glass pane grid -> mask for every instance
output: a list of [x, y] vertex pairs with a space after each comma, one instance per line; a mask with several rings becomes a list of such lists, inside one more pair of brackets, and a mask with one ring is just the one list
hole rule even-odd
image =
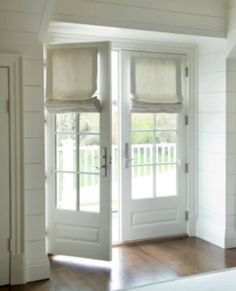
[[[172, 196], [176, 195], [176, 182], [177, 178], [176, 175], [177, 163], [176, 161], [177, 151], [176, 147], [177, 143], [177, 114], [156, 114], [146, 113], [144, 114], [132, 114], [132, 127], [131, 134], [132, 138], [131, 155], [132, 160], [131, 164], [132, 178], [132, 199], [151, 198], [156, 198], [166, 196]], [[146, 189], [146, 185], [154, 189]], [[146, 190], [143, 192], [142, 188]]]
[[[55, 134], [56, 148], [56, 163], [55, 167], [57, 202], [57, 208], [67, 210], [93, 212], [100, 212], [100, 207], [99, 203], [100, 197], [100, 144], [99, 121], [99, 113], [73, 114], [68, 114], [57, 114], [56, 119], [56, 130]], [[79, 132], [80, 128], [83, 132]]]

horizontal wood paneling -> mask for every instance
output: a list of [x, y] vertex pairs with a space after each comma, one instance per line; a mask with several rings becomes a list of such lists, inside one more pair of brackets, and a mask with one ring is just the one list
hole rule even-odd
[[28, 60], [28, 59], [24, 61], [23, 66], [24, 81], [24, 85], [32, 86], [43, 86], [43, 62], [39, 60]]
[[86, 0], [89, 2], [102, 3], [106, 3], [110, 5], [115, 4], [125, 6], [145, 8], [158, 10], [162, 11], [163, 10], [165, 11], [178, 12], [182, 14], [206, 15], [216, 17], [225, 17], [225, 2], [218, 0], [213, 0], [209, 1], [201, 0], [196, 1], [194, 0], [177, 0], [173, 1], [161, 0], [144, 0], [146, 1], [140, 0], [133, 1], [125, 0]]
[[42, 163], [43, 165], [44, 161], [44, 139], [42, 138], [30, 138], [24, 140], [24, 162], [25, 164]]
[[27, 138], [44, 138], [44, 117], [43, 113], [29, 112], [25, 112], [24, 117], [24, 137]]
[[26, 219], [26, 240], [27, 242], [31, 241], [35, 241], [44, 240], [45, 236], [45, 215], [36, 215], [32, 216], [27, 216]]
[[130, 1], [119, 1], [71, 0], [66, 1], [62, 0], [58, 0], [56, 6], [55, 21], [76, 22], [90, 24], [111, 26], [129, 28], [153, 30], [171, 32], [188, 33], [217, 36], [222, 37], [225, 35], [225, 4], [219, 1], [208, 0], [193, 4], [194, 1], [179, 0], [175, 2], [171, 1], [140, 1], [133, 3]]
[[[33, 164], [27, 165], [26, 163], [25, 168], [25, 179], [24, 187], [25, 185], [25, 190], [39, 189], [43, 189], [44, 188], [45, 180], [45, 176], [44, 165], [42, 164]], [[43, 212], [43, 209], [42, 210]]]
[[44, 96], [43, 88], [40, 86], [24, 86], [24, 111], [27, 112], [33, 111], [34, 112], [43, 112], [44, 108], [44, 101], [43, 94]]
[[26, 216], [32, 215], [36, 215], [43, 214], [45, 213], [45, 191], [43, 187], [42, 189], [30, 190], [26, 190], [25, 193]]
[[211, 53], [210, 49], [201, 48], [201, 53], [199, 57], [198, 107], [198, 207], [197, 236], [217, 245], [225, 248], [225, 233], [226, 193], [226, 59], [223, 42], [217, 54], [213, 48]]
[[40, 16], [38, 15], [32, 15], [25, 13], [18, 13], [14, 12], [2, 11], [0, 9], [0, 30], [13, 31], [35, 32], [37, 32], [39, 28], [40, 22]]
[[6, 10], [10, 11], [21, 12], [37, 14], [41, 14], [43, 10], [44, 5], [46, 0], [4, 0], [0, 0], [0, 10]]

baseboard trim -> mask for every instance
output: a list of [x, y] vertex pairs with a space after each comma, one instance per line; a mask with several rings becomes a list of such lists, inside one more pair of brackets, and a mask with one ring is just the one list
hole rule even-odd
[[49, 261], [47, 256], [45, 254], [45, 260], [42, 262], [31, 264], [27, 265], [26, 278], [26, 282], [31, 282], [35, 281], [46, 280], [50, 278], [50, 266]]
[[11, 273], [10, 280], [10, 285], [15, 285], [24, 284], [26, 283], [25, 276], [25, 258], [24, 254], [12, 254], [11, 257], [11, 270], [10, 275]]
[[230, 248], [235, 248], [236, 246], [236, 231], [226, 231], [225, 240], [225, 248], [229, 249]]
[[157, 237], [149, 239], [145, 239], [137, 240], [127, 241], [113, 244], [112, 246], [115, 247], [123, 246], [128, 245], [145, 244], [158, 242], [162, 242], [175, 240], [180, 239], [184, 239], [189, 237], [188, 235], [184, 233], [184, 234], [175, 235], [165, 236]]
[[201, 221], [198, 220], [196, 230], [196, 237], [197, 237], [208, 242], [213, 244], [224, 249], [226, 248], [225, 243], [225, 231], [223, 228], [216, 225], [212, 223]]

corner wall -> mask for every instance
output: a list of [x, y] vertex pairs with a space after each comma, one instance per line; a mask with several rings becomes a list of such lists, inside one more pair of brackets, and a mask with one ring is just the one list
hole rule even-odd
[[211, 51], [200, 47], [199, 52], [198, 75], [199, 79], [198, 86], [198, 176], [198, 216], [196, 230], [196, 235], [200, 238], [224, 248], [225, 244], [226, 203], [226, 141], [225, 143], [226, 135], [226, 56], [224, 42], [221, 47], [217, 48], [217, 51]]
[[44, 279], [49, 277], [49, 264], [45, 248], [45, 176], [44, 153], [44, 109], [43, 104], [44, 100], [43, 83], [43, 45], [36, 47], [31, 47], [29, 51], [24, 53], [23, 64], [23, 91], [24, 131], [24, 180], [25, 202], [25, 231], [26, 269], [26, 282], [30, 281]]
[[230, 248], [232, 247], [236, 247], [236, 59], [227, 59], [227, 122], [227, 166], [226, 185], [227, 189], [226, 204], [226, 247]]
[[228, 10], [228, 26], [227, 49], [227, 60], [226, 64], [227, 72], [227, 102], [226, 106], [227, 114], [227, 122], [226, 126], [227, 132], [226, 140], [227, 144], [227, 164], [226, 187], [227, 194], [226, 197], [226, 247], [229, 248], [236, 247], [236, 0], [230, 0]]
[[22, 63], [21, 70], [22, 74], [20, 77], [21, 81], [21, 93], [23, 108], [22, 116], [23, 120], [23, 134], [24, 166], [24, 229], [25, 231], [24, 236], [25, 278], [23, 278], [21, 283], [49, 278], [49, 262], [46, 254], [45, 245], [45, 199], [44, 142], [44, 121], [43, 104], [44, 100], [43, 89], [43, 46], [39, 44], [35, 45], [31, 44], [27, 45], [11, 42], [0, 43], [0, 52], [16, 53], [21, 56]]

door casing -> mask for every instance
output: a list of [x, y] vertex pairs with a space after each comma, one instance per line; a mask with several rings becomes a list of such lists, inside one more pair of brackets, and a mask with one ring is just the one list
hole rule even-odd
[[0, 54], [0, 66], [8, 67], [9, 77], [9, 114], [10, 119], [9, 126], [10, 148], [9, 152], [10, 158], [10, 207], [9, 211], [10, 219], [10, 236], [9, 240], [10, 262], [10, 285], [25, 283], [25, 265], [24, 242], [24, 211], [23, 178], [23, 156], [22, 151], [23, 147], [22, 112], [22, 107], [20, 83], [21, 70], [20, 65], [20, 56], [16, 54]]

